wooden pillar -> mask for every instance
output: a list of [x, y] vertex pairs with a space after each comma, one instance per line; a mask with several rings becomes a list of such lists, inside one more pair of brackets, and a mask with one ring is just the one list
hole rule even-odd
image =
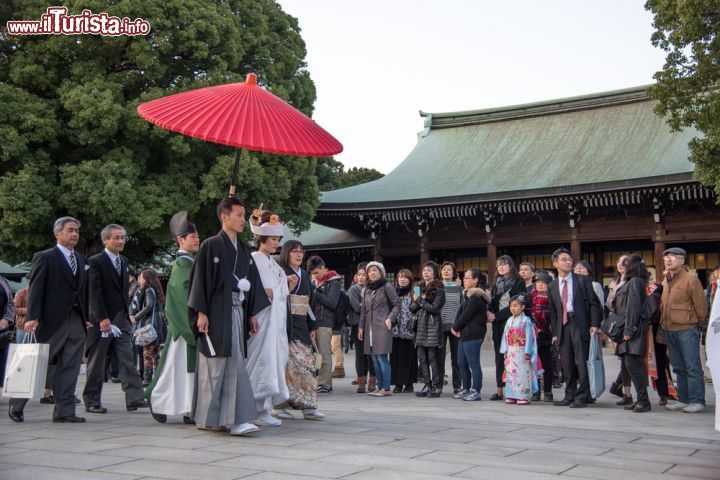
[[488, 272], [488, 280], [490, 284], [495, 281], [496, 271], [497, 248], [494, 242], [494, 235], [490, 234], [488, 237], [487, 250]]
[[654, 257], [656, 277], [656, 282], [661, 283], [663, 280], [663, 272], [664, 268], [663, 251], [667, 248], [664, 236], [665, 232], [664, 221], [661, 223], [655, 223], [655, 230], [653, 238], [654, 244]]
[[661, 240], [655, 240], [654, 243], [654, 254], [656, 278], [655, 281], [659, 283], [662, 282], [663, 277], [662, 273], [664, 269], [663, 252], [666, 248], [666, 243]]
[[381, 262], [383, 261], [383, 258], [381, 254], [382, 248], [382, 243], [380, 237], [376, 238], [374, 242], [373, 259], [374, 261]]
[[420, 261], [420, 265], [421, 269], [424, 264], [429, 261], [430, 257], [429, 256], [428, 242], [427, 235], [420, 237], [419, 241]]
[[576, 262], [582, 259], [581, 257], [582, 253], [581, 246], [581, 242], [577, 240], [576, 232], [574, 228], [571, 239], [571, 255], [572, 259]]

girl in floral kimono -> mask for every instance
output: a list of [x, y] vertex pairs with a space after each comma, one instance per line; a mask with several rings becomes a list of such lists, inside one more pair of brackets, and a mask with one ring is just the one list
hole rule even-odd
[[505, 402], [509, 404], [528, 405], [534, 392], [539, 391], [537, 377], [537, 345], [535, 328], [531, 320], [524, 314], [525, 300], [524, 295], [517, 295], [511, 299], [509, 307], [512, 316], [507, 320], [501, 341], [500, 353], [504, 354], [505, 362], [505, 368], [504, 379], [505, 383], [504, 392]]

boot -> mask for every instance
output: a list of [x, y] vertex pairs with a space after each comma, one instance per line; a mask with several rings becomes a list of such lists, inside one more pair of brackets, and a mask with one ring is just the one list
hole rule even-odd
[[366, 377], [357, 377], [357, 393], [365, 393], [366, 389]]
[[150, 383], [152, 376], [153, 372], [152, 368], [146, 368], [144, 371], [143, 379], [142, 384], [143, 387], [147, 387]]
[[368, 391], [374, 391], [377, 387], [377, 381], [376, 376], [371, 376], [369, 377], [368, 386]]
[[337, 365], [332, 373], [332, 378], [344, 378], [345, 374], [344, 367], [339, 367]]

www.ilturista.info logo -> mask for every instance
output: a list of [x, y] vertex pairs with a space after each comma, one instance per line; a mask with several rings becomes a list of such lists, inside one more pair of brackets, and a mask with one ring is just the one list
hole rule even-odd
[[53, 6], [48, 8], [39, 21], [7, 21], [7, 34], [12, 35], [62, 35], [85, 34], [108, 36], [128, 36], [145, 35], [150, 32], [151, 26], [149, 22], [141, 18], [132, 20], [126, 17], [121, 18], [103, 13], [95, 14], [86, 8], [80, 15], [69, 15], [66, 7]]

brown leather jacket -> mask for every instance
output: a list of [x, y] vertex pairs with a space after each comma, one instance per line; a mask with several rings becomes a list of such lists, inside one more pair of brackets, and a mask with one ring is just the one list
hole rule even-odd
[[662, 309], [660, 324], [666, 331], [677, 331], [688, 330], [697, 326], [707, 318], [707, 305], [704, 291], [698, 278], [682, 270], [673, 276], [672, 282], [668, 282], [667, 278], [663, 280], [663, 291], [661, 299]]
[[28, 288], [24, 288], [15, 293], [14, 300], [16, 309], [16, 313], [15, 322], [17, 328], [22, 328], [26, 320], [28, 301], [28, 296], [29, 292]]

